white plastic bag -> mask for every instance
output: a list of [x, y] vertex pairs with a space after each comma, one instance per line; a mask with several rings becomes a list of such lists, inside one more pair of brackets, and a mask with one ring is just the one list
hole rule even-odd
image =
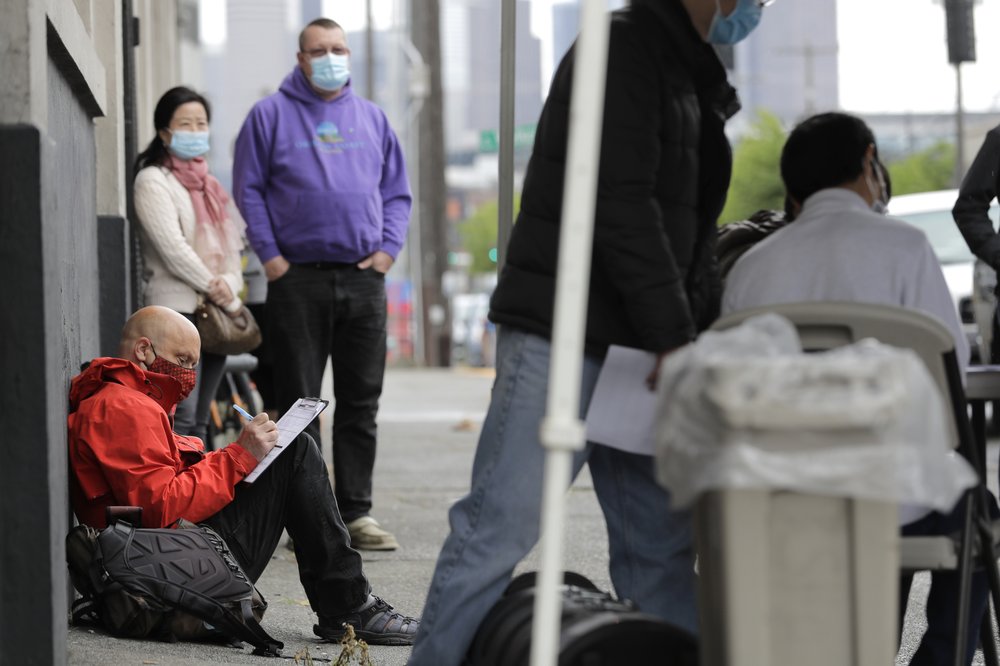
[[923, 362], [913, 352], [868, 340], [822, 353], [803, 353], [793, 324], [781, 316], [770, 314], [750, 319], [729, 331], [708, 331], [693, 344], [667, 357], [659, 381], [660, 419], [657, 436], [657, 473], [678, 507], [688, 506], [702, 491], [729, 488], [767, 488], [898, 502], [949, 511], [963, 490], [976, 482], [972, 468], [954, 452], [948, 429], [946, 404]]

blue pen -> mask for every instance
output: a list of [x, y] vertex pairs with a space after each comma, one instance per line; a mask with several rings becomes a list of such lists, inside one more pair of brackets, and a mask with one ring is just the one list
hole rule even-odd
[[248, 420], [252, 421], [255, 417], [249, 413], [244, 409], [237, 404], [233, 404], [233, 408], [241, 415]]

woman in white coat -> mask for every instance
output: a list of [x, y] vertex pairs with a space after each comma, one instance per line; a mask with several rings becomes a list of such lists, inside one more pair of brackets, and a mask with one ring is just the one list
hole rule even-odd
[[[232, 315], [237, 315], [242, 304], [238, 296], [243, 284], [241, 266], [242, 222], [217, 179], [209, 173], [204, 155], [208, 152], [210, 109], [205, 97], [185, 87], [174, 87], [161, 97], [154, 111], [155, 137], [137, 159], [134, 187], [134, 204], [139, 223], [145, 304], [170, 307], [194, 321], [194, 314], [201, 298], [213, 302]], [[210, 407], [224, 372], [225, 356], [203, 352], [198, 369], [198, 381], [190, 396], [177, 405], [174, 428], [179, 434], [198, 436], [204, 440], [207, 448], [213, 448], [207, 437]]]

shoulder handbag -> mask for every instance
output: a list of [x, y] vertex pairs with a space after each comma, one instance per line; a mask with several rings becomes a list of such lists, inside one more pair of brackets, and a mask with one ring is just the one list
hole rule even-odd
[[195, 312], [195, 323], [199, 331], [203, 351], [223, 355], [238, 354], [251, 351], [260, 345], [262, 337], [259, 326], [247, 307], [242, 304], [236, 316], [231, 316], [218, 306], [210, 301], [202, 299]]

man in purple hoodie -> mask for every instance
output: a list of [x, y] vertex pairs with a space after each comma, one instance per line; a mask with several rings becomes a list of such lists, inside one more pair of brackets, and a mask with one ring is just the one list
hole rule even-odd
[[[249, 240], [264, 267], [269, 284], [266, 305], [266, 331], [275, 357], [274, 388], [278, 410], [284, 411], [300, 397], [318, 395], [328, 355], [332, 360], [334, 397], [333, 442], [336, 499], [356, 549], [394, 550], [398, 541], [371, 517], [372, 476], [376, 446], [376, 415], [384, 377], [386, 350], [386, 295], [384, 279], [404, 243], [412, 203], [401, 147], [381, 108], [354, 94], [350, 83], [349, 50], [343, 29], [331, 19], [320, 18], [309, 23], [299, 36], [298, 66], [284, 79], [278, 92], [256, 103], [245, 121], [236, 142], [233, 175], [235, 200], [246, 221]], [[312, 424], [310, 433], [319, 442], [318, 424]]]

